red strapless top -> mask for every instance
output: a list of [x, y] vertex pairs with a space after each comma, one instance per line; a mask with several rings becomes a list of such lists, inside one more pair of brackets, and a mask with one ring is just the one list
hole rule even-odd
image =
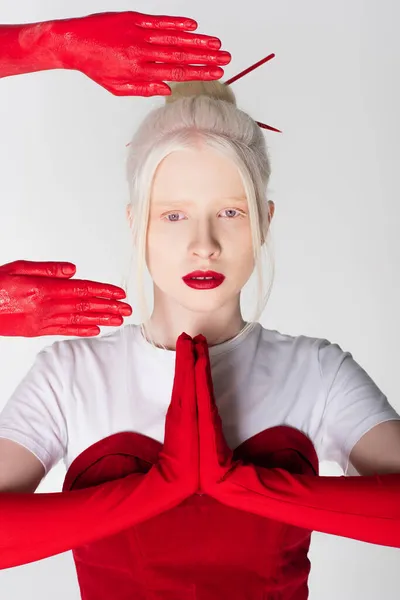
[[[311, 531], [228, 507], [205, 495], [195, 495], [169, 511], [108, 538], [73, 550], [82, 600], [223, 600], [305, 600], [308, 596], [307, 581], [310, 569], [308, 554]], [[101, 440], [87, 449], [74, 460], [66, 475], [63, 491], [89, 487], [136, 472], [146, 473], [157, 460], [162, 444], [138, 433], [122, 432]], [[241, 458], [266, 468], [281, 467], [293, 473], [318, 475], [318, 459], [312, 443], [302, 432], [286, 426], [279, 426], [262, 432], [243, 443], [234, 452], [234, 458]]]

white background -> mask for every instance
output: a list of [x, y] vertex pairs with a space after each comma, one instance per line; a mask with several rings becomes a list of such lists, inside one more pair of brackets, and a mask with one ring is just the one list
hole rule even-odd
[[[234, 58], [225, 70], [225, 80], [274, 51], [276, 58], [232, 85], [240, 106], [256, 119], [283, 130], [283, 134], [266, 132], [273, 167], [268, 196], [277, 204], [272, 229], [276, 259], [276, 278], [272, 296], [262, 319], [263, 326], [286, 333], [327, 338], [350, 351], [400, 412], [400, 384], [398, 378], [400, 319], [399, 163], [400, 39], [398, 32], [400, 5], [394, 0], [312, 0], [180, 1], [86, 1], [1, 0], [0, 23], [21, 23], [80, 16], [96, 12], [134, 10], [147, 13], [187, 16], [199, 21], [198, 32], [219, 36]], [[77, 264], [77, 277], [122, 285], [130, 250], [130, 234], [124, 215], [129, 192], [125, 178], [126, 144], [146, 111], [163, 103], [162, 98], [117, 98], [78, 72], [58, 70], [0, 79], [0, 264], [16, 260], [67, 260]], [[399, 595], [400, 551], [313, 532], [311, 548], [310, 600], [396, 600]], [[72, 556], [69, 552], [39, 562], [0, 572], [1, 597], [16, 600], [78, 600], [79, 592]], [[1, 408], [31, 365], [38, 350], [60, 338], [44, 337], [35, 339], [2, 338], [0, 342]], [[38, 492], [59, 491], [66, 471], [61, 462], [38, 487]], [[321, 464], [321, 474], [342, 474], [334, 464]], [[137, 322], [135, 312], [126, 322]]]

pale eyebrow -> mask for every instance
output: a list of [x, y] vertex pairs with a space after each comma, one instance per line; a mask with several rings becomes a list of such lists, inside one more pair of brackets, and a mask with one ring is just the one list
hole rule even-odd
[[[155, 201], [153, 206], [162, 207], [167, 207], [192, 206], [198, 203], [197, 202], [188, 200], [174, 200], [176, 201], [170, 200], [165, 200], [161, 201]], [[235, 197], [234, 196], [225, 198], [215, 199], [215, 203], [219, 200], [227, 200], [244, 204], [247, 204], [247, 199], [243, 197]]]

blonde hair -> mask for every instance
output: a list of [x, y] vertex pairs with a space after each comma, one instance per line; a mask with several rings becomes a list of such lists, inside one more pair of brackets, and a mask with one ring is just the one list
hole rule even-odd
[[131, 272], [133, 253], [135, 249], [137, 253], [136, 268], [136, 289], [139, 294], [139, 304], [142, 332], [153, 346], [158, 347], [150, 334], [146, 332], [146, 323], [150, 316], [145, 296], [144, 275], [146, 260], [146, 241], [152, 182], [157, 168], [161, 161], [173, 151], [190, 149], [201, 143], [221, 153], [235, 163], [241, 176], [248, 202], [255, 266], [258, 276], [257, 303], [253, 319], [246, 324], [236, 337], [241, 336], [256, 325], [268, 301], [274, 277], [274, 261], [271, 260], [272, 274], [267, 291], [264, 295], [264, 270], [261, 260], [270, 258], [273, 252], [266, 253], [266, 248], [270, 242], [268, 200], [266, 192], [271, 170], [264, 134], [254, 120], [246, 113], [237, 107], [235, 96], [231, 88], [220, 81], [189, 81], [169, 84], [173, 93], [165, 98], [165, 105], [150, 112], [143, 121], [133, 137], [129, 146], [126, 169], [130, 195], [130, 206], [134, 216], [132, 229], [133, 245], [128, 277]]

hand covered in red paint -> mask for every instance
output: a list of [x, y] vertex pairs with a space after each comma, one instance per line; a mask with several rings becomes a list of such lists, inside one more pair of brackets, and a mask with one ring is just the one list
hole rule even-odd
[[99, 325], [117, 326], [123, 324], [123, 317], [131, 314], [132, 310], [129, 304], [117, 301], [127, 296], [123, 289], [113, 285], [84, 280], [70, 279], [75, 273], [76, 269], [72, 263], [52, 262], [37, 262], [21, 260], [0, 266], [0, 336], [12, 336], [33, 337], [46, 335], [91, 336], [100, 333]]
[[222, 42], [215, 37], [192, 33], [198, 27], [195, 20], [182, 17], [148, 15], [137, 12], [129, 11], [93, 14], [83, 17], [22, 25], [0, 26], [0, 77], [19, 73], [58, 68], [78, 70], [115, 95], [145, 96], [170, 95], [170, 88], [162, 81], [207, 80], [219, 79], [224, 71], [217, 65], [227, 65], [231, 59], [230, 53], [219, 51]]

